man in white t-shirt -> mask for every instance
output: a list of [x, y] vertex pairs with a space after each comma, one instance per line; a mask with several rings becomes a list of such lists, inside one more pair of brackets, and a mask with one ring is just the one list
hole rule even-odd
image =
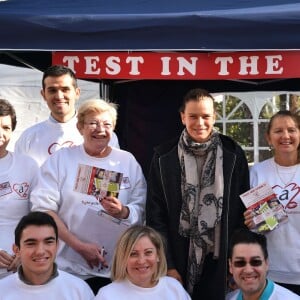
[[246, 229], [241, 229], [233, 233], [229, 247], [229, 268], [230, 272], [233, 276], [237, 289], [227, 295], [226, 300], [259, 300], [263, 299], [274, 300], [284, 299], [293, 300], [300, 299], [300, 297], [287, 289], [275, 283], [271, 280], [267, 278], [267, 273], [269, 265], [268, 259], [267, 244], [266, 238], [264, 235], [258, 234]]
[[[62, 148], [80, 144], [84, 141], [76, 126], [77, 121], [75, 104], [80, 96], [80, 88], [78, 87], [75, 73], [70, 69], [64, 66], [58, 65], [53, 65], [47, 69], [44, 73], [42, 81], [42, 87], [41, 94], [46, 102], [51, 112], [49, 119], [36, 124], [26, 129], [20, 136], [15, 145], [15, 152], [27, 154], [36, 160], [40, 166], [51, 154]], [[114, 132], [110, 142], [110, 146], [119, 148], [118, 138]]]
[[15, 244], [12, 246], [16, 256], [20, 258], [21, 264], [17, 272], [0, 280], [0, 300], [39, 300], [41, 299], [54, 300], [62, 299], [67, 300], [90, 300], [94, 299], [94, 294], [86, 282], [75, 276], [57, 269], [55, 262], [58, 245], [58, 231], [57, 226], [53, 218], [46, 213], [40, 212], [32, 212], [21, 218], [15, 230]]

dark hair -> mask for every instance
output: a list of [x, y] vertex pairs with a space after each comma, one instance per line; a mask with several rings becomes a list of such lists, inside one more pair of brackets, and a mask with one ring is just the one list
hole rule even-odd
[[268, 124], [267, 129], [267, 134], [269, 134], [273, 124], [274, 120], [278, 117], [288, 117], [292, 118], [296, 125], [297, 125], [298, 129], [300, 129], [300, 126], [299, 117], [291, 112], [292, 111], [286, 110], [280, 110], [271, 117]]
[[45, 88], [45, 79], [48, 77], [57, 77], [65, 75], [69, 75], [73, 80], [73, 84], [76, 89], [77, 87], [77, 79], [75, 73], [69, 68], [65, 66], [61, 65], [53, 65], [46, 69], [46, 70], [43, 75], [42, 82], [43, 91]]
[[14, 131], [16, 127], [17, 122], [15, 109], [14, 108], [10, 102], [4, 99], [0, 99], [0, 116], [9, 116], [11, 117], [12, 127], [12, 131]]
[[208, 98], [212, 99], [214, 106], [214, 110], [215, 108], [215, 101], [213, 97], [209, 92], [204, 89], [197, 88], [189, 91], [187, 93], [184, 97], [183, 101], [179, 109], [179, 112], [183, 113], [185, 109], [187, 103], [191, 101], [196, 101], [203, 100], [203, 98]]
[[22, 233], [26, 227], [31, 226], [29, 225], [44, 226], [49, 226], [53, 228], [55, 233], [56, 239], [57, 241], [58, 239], [58, 229], [56, 223], [53, 218], [48, 214], [44, 212], [37, 211], [35, 212], [31, 212], [26, 215], [22, 217], [15, 229], [15, 243], [19, 248], [20, 246], [20, 242]]
[[234, 246], [238, 244], [256, 244], [260, 245], [261, 248], [265, 259], [269, 258], [268, 257], [267, 245], [267, 241], [265, 236], [261, 234], [258, 234], [247, 229], [242, 228], [235, 231], [234, 232], [231, 238], [229, 245], [229, 258], [232, 258]]

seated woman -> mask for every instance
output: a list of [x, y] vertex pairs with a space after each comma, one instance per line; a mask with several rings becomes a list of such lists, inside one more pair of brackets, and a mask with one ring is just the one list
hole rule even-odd
[[160, 234], [153, 229], [147, 226], [135, 225], [125, 231], [119, 239], [116, 248], [113, 259], [111, 275], [112, 283], [100, 289], [95, 299], [97, 300], [114, 299], [122, 299], [126, 294], [126, 299], [136, 300], [137, 299], [149, 300], [158, 299], [184, 299], [189, 300], [190, 297], [179, 281], [171, 277], [166, 276], [167, 268], [163, 242]]

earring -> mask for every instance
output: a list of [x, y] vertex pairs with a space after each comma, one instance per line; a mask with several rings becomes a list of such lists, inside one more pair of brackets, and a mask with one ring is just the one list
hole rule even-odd
[[269, 145], [269, 150], [270, 152], [274, 149], [272, 144]]

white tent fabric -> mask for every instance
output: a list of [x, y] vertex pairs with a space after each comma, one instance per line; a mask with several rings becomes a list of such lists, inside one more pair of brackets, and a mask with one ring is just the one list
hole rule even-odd
[[[17, 117], [17, 126], [14, 132], [9, 146], [9, 150], [13, 150], [15, 141], [17, 140], [23, 130], [28, 127], [49, 117], [49, 110], [40, 93], [43, 73], [38, 70], [20, 67], [16, 67], [2, 64], [0, 64], [0, 98], [10, 101], [13, 105], [16, 111]], [[99, 83], [91, 82], [83, 80], [78, 80], [78, 85], [81, 90], [81, 97], [77, 104], [77, 106], [84, 100], [95, 98], [99, 98]]]

